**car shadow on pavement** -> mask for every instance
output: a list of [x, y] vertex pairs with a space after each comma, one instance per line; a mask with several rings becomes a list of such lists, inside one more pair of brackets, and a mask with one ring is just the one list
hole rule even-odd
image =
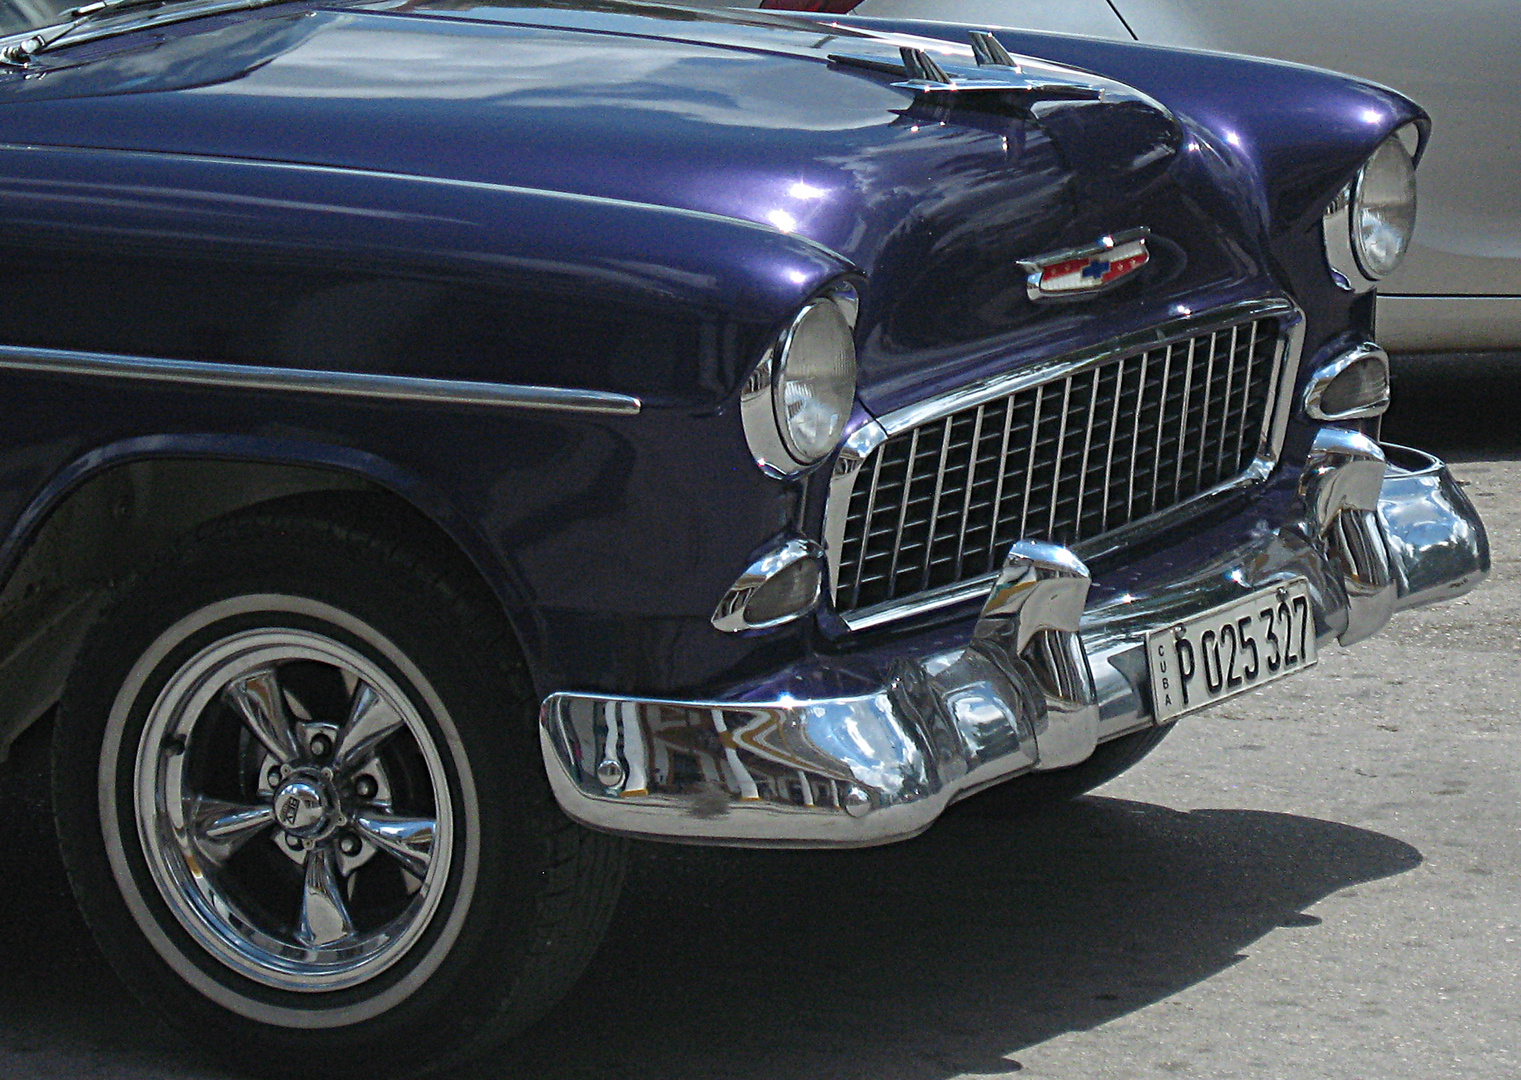
[[1422, 856], [1406, 843], [1365, 829], [1285, 814], [1224, 808], [1181, 812], [1157, 805], [1090, 797], [1051, 812], [1008, 822], [953, 813], [923, 837], [906, 844], [855, 852], [748, 852], [640, 846], [618, 917], [592, 968], [562, 1009], [471, 1077], [725, 1078], [729, 1080], [866, 1077], [878, 1080], [939, 1080], [960, 1074], [1016, 1072], [1018, 1051], [1072, 1030], [1087, 1029], [1155, 1002], [1239, 962], [1243, 949], [1272, 931], [1311, 933], [1319, 920], [1301, 911], [1332, 892], [1415, 868]]
[[[746, 851], [635, 844], [628, 886], [603, 948], [572, 995], [532, 1032], [457, 1075], [462, 1080], [534, 1078], [786, 1080], [793, 1077], [941, 1080], [960, 1074], [1017, 1072], [1020, 1049], [1136, 1011], [1229, 967], [1257, 940], [1272, 932], [1313, 933], [1317, 921], [1302, 910], [1335, 891], [1409, 870], [1422, 862], [1419, 852], [1399, 840], [1360, 828], [1286, 814], [1233, 809], [1180, 811], [1149, 804], [1090, 796], [1045, 814], [1005, 822], [956, 811], [916, 841], [863, 851]], [[0, 870], [0, 1075], [225, 1076], [188, 1053], [165, 1025], [127, 995], [94, 948], [73, 906], [52, 837], [39, 753], [34, 745], [0, 770]]]

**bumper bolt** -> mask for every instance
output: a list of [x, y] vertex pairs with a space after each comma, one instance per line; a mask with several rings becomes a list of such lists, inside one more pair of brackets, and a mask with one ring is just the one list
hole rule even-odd
[[845, 792], [842, 799], [843, 808], [848, 815], [855, 818], [864, 817], [872, 808], [870, 795], [863, 789], [857, 786], [851, 786]]
[[626, 778], [626, 772], [623, 766], [619, 761], [609, 758], [601, 761], [598, 765], [596, 771], [597, 778], [603, 786], [611, 789], [620, 787]]

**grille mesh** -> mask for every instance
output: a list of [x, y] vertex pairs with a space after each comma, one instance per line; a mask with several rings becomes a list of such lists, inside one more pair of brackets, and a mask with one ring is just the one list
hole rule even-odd
[[1117, 358], [905, 430], [888, 439], [863, 463], [850, 496], [836, 597], [837, 608], [847, 613], [982, 576], [995, 570], [999, 556], [1017, 539], [1047, 540], [1071, 547], [1176, 505], [1242, 473], [1259, 453], [1272, 388], [1279, 324], [1270, 317]]

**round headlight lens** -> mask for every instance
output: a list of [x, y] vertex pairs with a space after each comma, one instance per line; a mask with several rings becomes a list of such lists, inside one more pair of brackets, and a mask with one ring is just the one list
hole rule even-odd
[[840, 307], [828, 298], [811, 302], [799, 315], [783, 340], [773, 385], [776, 424], [789, 454], [802, 465], [817, 462], [836, 448], [850, 415], [856, 385], [856, 361], [852, 329]]
[[1399, 137], [1391, 137], [1380, 146], [1360, 172], [1353, 191], [1350, 226], [1353, 248], [1359, 267], [1369, 279], [1385, 278], [1398, 267], [1408, 248], [1414, 228], [1417, 204], [1414, 162]]

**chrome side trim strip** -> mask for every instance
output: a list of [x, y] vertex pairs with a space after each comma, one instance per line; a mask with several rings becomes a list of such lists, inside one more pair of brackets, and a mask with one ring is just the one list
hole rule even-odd
[[298, 392], [324, 395], [422, 403], [511, 408], [606, 415], [638, 415], [643, 405], [637, 397], [601, 391], [364, 373], [275, 368], [242, 364], [147, 358], [54, 349], [0, 346], [0, 368], [49, 374], [95, 376], [224, 388]]
[[[889, 413], [855, 432], [835, 468], [826, 509], [825, 548], [830, 576], [830, 595], [838, 604], [841, 555], [852, 493], [863, 463], [892, 435], [1034, 386], [1043, 397], [1044, 387], [1109, 361], [1117, 354], [1140, 354], [1142, 386], [1151, 352], [1183, 341], [1264, 318], [1277, 318], [1281, 324], [1278, 344], [1271, 355], [1274, 370], [1265, 407], [1265, 433], [1257, 456], [1241, 474], [1166, 509], [1090, 540], [1072, 545], [1072, 551], [1085, 561], [1100, 558], [1169, 528], [1211, 504], [1264, 481], [1278, 464], [1290, 416], [1288, 407], [1300, 365], [1304, 334], [1303, 315], [1295, 304], [1282, 298], [1241, 302], [1168, 323], [1099, 347], [965, 387]], [[986, 595], [998, 575], [988, 575], [839, 615], [850, 631], [861, 631], [959, 604]], [[1040, 417], [1037, 410], [1032, 442], [1038, 441]], [[1241, 392], [1245, 397], [1251, 382], [1249, 369]]]

